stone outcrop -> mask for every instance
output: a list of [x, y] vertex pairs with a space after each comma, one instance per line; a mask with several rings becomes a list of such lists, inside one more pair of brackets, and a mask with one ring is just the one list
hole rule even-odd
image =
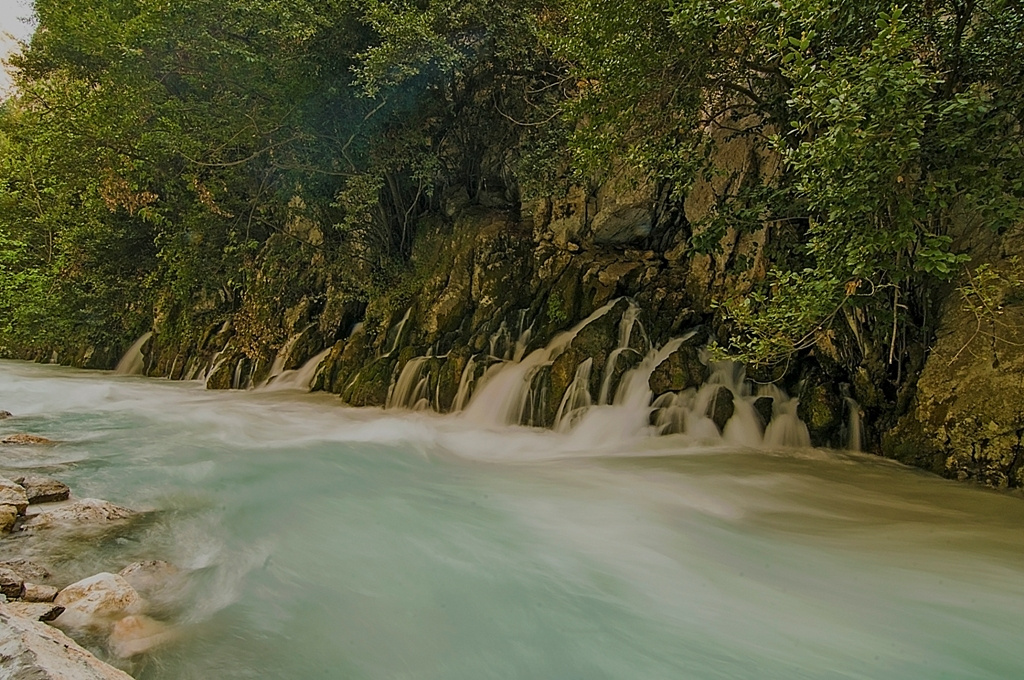
[[67, 500], [70, 496], [70, 488], [64, 483], [52, 478], [39, 476], [16, 477], [13, 481], [25, 489], [29, 504], [47, 503]]
[[53, 602], [58, 605], [66, 608], [54, 624], [69, 630], [107, 630], [117, 620], [129, 614], [137, 612], [142, 608], [142, 600], [139, 595], [123, 577], [109, 573], [101, 573], [72, 584], [61, 590]]
[[9, 604], [0, 607], [0, 675], [11, 680], [133, 680], [129, 675], [102, 662], [60, 631], [42, 622], [18, 616], [8, 611]]
[[23, 576], [15, 570], [5, 567], [0, 566], [0, 594], [9, 599], [16, 599], [21, 597], [24, 591], [24, 584], [25, 580]]
[[23, 600], [18, 602], [9, 602], [4, 605], [5, 610], [15, 616], [36, 621], [49, 622], [54, 620], [64, 612], [64, 607], [52, 603], [44, 602], [35, 602], [27, 600]]
[[963, 276], [945, 302], [934, 344], [918, 382], [911, 410], [883, 440], [885, 455], [961, 480], [973, 480], [999, 488], [1024, 486], [1024, 335], [1024, 267], [1016, 257], [1024, 247], [1024, 228], [1018, 228], [1004, 236], [983, 259], [992, 262], [991, 268], [975, 269]]
[[132, 519], [137, 513], [131, 510], [100, 499], [85, 498], [65, 503], [27, 518], [21, 528], [26, 531], [62, 530], [86, 533], [103, 531]]
[[22, 559], [7, 560], [9, 561], [0, 562], [0, 570], [6, 569], [13, 572], [24, 581], [29, 581], [39, 583], [44, 583], [51, 578], [51, 574], [48, 569], [40, 565], [30, 561]]
[[58, 589], [52, 586], [25, 582], [22, 597], [25, 602], [35, 602], [46, 603], [53, 602], [58, 594]]

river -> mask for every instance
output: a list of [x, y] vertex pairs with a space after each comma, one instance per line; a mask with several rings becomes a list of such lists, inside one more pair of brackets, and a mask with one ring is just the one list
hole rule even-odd
[[76, 579], [140, 559], [165, 559], [189, 570], [189, 579], [165, 614], [181, 633], [178, 641], [144, 658], [118, 664], [141, 680], [174, 679], [504, 680], [867, 679], [1024, 678], [1024, 502], [1017, 497], [950, 482], [870, 456], [810, 449], [771, 449], [701, 444], [681, 436], [596, 438], [521, 427], [481, 426], [467, 416], [342, 408], [335, 397], [286, 391], [208, 392], [198, 383], [173, 382], [0, 361], [0, 406], [19, 417], [0, 423], [0, 433], [27, 431], [61, 441], [54, 447], [0, 448], [0, 473], [39, 468], [69, 483], [77, 496], [102, 498], [156, 513], [111, 540], [67, 546], [50, 558], [56, 573]]

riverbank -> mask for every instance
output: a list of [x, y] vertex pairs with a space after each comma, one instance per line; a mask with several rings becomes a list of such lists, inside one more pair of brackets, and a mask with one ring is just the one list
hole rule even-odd
[[[0, 438], [0, 473], [12, 467], [18, 474], [0, 478], [0, 622], [0, 643], [5, 661], [4, 669], [15, 677], [87, 680], [107, 680], [131, 677], [100, 660], [77, 642], [100, 647], [113, 659], [125, 661], [173, 641], [178, 635], [172, 627], [149, 614], [158, 614], [184, 582], [184, 576], [174, 565], [158, 560], [131, 563], [115, 574], [103, 572], [82, 578], [74, 570], [49, 566], [66, 562], [69, 555], [87, 543], [123, 540], [146, 515], [100, 499], [75, 497], [68, 486], [55, 478], [32, 474], [33, 466], [16, 466], [20, 449], [57, 447], [59, 443], [36, 434], [4, 433]], [[5, 427], [17, 427], [19, 419], [6, 411]]]

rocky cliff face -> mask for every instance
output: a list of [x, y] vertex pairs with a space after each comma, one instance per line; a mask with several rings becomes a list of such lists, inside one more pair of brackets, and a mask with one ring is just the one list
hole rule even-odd
[[950, 293], [943, 306], [935, 341], [917, 384], [912, 407], [883, 441], [885, 455], [961, 480], [975, 480], [999, 488], [1024, 486], [1024, 299], [1024, 266], [1018, 257], [1024, 247], [1024, 229], [1018, 228], [996, 239], [982, 230], [974, 230], [975, 240], [962, 245], [975, 255], [975, 261]]
[[[204, 332], [187, 342], [176, 340], [159, 314], [153, 338], [142, 345], [139, 364], [148, 375], [205, 380], [209, 388], [304, 387], [335, 393], [350, 405], [462, 410], [503, 365], [520, 364], [518, 402], [500, 405], [504, 421], [551, 427], [563, 422], [573, 408], [612, 402], [642, 364], [646, 397], [654, 402], [651, 423], [668, 432], [697, 424], [724, 432], [734, 418], [773, 442], [811, 440], [815, 445], [864, 448], [954, 477], [976, 479], [997, 486], [1023, 485], [1021, 443], [1024, 419], [1014, 396], [1024, 383], [1019, 264], [1012, 256], [1021, 242], [1019, 235], [961, 243], [961, 248], [995, 264], [959, 287], [975, 291], [972, 304], [959, 288], [951, 288], [941, 312], [938, 335], [926, 364], [927, 332], [908, 343], [896, 368], [861, 332], [866, 323], [856, 312], [779, 374], [752, 376], [777, 386], [754, 385], [735, 372], [711, 366], [700, 348], [729, 331], [718, 316], [714, 301], [746, 294], [766, 273], [773, 253], [786, 250], [786, 235], [772, 222], [710, 232], [723, 205], [741, 195], [744, 185], [771, 183], [779, 160], [756, 145], [757, 121], [751, 118], [717, 132], [710, 172], [694, 184], [683, 201], [672, 203], [662, 190], [622, 169], [598, 187], [512, 203], [513, 191], [485, 192], [472, 201], [463, 189], [449, 192], [440, 212], [420, 222], [409, 273], [393, 288], [365, 302], [350, 295], [314, 260], [296, 263], [294, 294], [278, 294], [282, 308], [268, 321], [239, 310], [212, 316]], [[694, 252], [692, 244], [713, 235], [716, 246], [710, 254]], [[253, 346], [252, 326], [272, 325], [261, 337], [277, 339]], [[105, 353], [84, 351], [69, 363], [89, 364]], [[319, 235], [315, 225], [305, 225], [304, 241]]]

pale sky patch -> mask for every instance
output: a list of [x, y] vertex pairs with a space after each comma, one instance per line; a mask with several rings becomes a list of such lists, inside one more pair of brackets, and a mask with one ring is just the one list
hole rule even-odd
[[[25, 20], [32, 15], [32, 4], [30, 0], [0, 0], [0, 62], [4, 61], [11, 52], [17, 49], [18, 41], [27, 41], [35, 27]], [[10, 76], [0, 67], [0, 99], [6, 94], [10, 86]]]

